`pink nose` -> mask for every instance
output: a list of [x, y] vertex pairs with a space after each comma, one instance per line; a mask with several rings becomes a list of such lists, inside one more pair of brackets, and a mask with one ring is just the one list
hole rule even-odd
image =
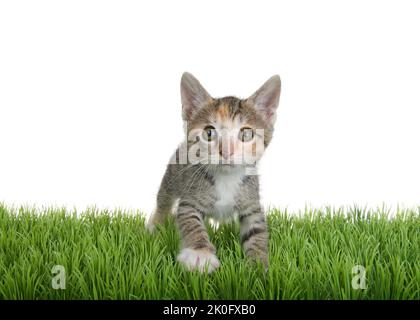
[[220, 148], [220, 154], [223, 158], [227, 160], [228, 159], [234, 154], [234, 144], [231, 140], [229, 143], [224, 143]]

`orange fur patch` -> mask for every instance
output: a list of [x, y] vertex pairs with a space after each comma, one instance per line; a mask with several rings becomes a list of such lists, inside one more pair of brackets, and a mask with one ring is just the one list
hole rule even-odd
[[220, 120], [224, 120], [228, 118], [229, 116], [229, 109], [227, 105], [223, 105], [219, 107], [217, 111], [217, 115], [222, 119]]

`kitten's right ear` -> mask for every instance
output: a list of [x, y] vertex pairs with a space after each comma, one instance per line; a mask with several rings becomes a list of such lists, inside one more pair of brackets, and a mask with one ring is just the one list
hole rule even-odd
[[254, 106], [263, 118], [268, 126], [273, 126], [276, 118], [276, 110], [278, 106], [281, 88], [281, 81], [279, 75], [275, 75], [268, 80], [250, 97], [247, 100], [254, 104]]
[[191, 74], [187, 72], [184, 72], [181, 79], [181, 99], [182, 103], [183, 115], [183, 119], [187, 121], [191, 119], [193, 114], [200, 108], [213, 99], [211, 97], [196, 78]]

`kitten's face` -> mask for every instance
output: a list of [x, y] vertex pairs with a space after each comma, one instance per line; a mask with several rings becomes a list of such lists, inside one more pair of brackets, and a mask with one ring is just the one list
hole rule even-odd
[[253, 164], [260, 159], [264, 150], [264, 144], [271, 137], [265, 137], [265, 124], [252, 105], [243, 100], [232, 97], [225, 97], [227, 98], [214, 99], [203, 107], [187, 122], [188, 130], [188, 140], [191, 144], [195, 143], [197, 148], [201, 150], [200, 159], [206, 162], [213, 164], [224, 164], [228, 165], [241, 164]]
[[183, 106], [183, 117], [187, 124], [189, 159], [195, 158], [195, 162], [226, 165], [253, 165], [261, 158], [265, 148], [271, 140], [275, 118], [275, 111], [278, 105], [280, 90], [280, 80], [278, 76], [274, 76], [269, 80], [250, 98], [242, 100], [235, 97], [227, 97], [216, 99], [212, 98], [192, 75], [184, 73], [181, 83], [181, 91]]

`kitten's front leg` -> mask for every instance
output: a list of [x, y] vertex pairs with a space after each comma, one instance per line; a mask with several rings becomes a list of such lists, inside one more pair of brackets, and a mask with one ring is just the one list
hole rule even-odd
[[246, 255], [254, 260], [261, 261], [267, 269], [268, 265], [268, 228], [264, 214], [259, 203], [253, 203], [246, 206], [242, 206], [241, 211], [239, 215], [240, 225], [241, 242]]
[[183, 248], [176, 259], [185, 266], [189, 270], [197, 270], [210, 273], [220, 266], [220, 263], [215, 254], [216, 251], [214, 247], [211, 243], [204, 223], [204, 216], [202, 211], [198, 209], [199, 205], [191, 201], [180, 200], [176, 216], [176, 221], [182, 238]]

